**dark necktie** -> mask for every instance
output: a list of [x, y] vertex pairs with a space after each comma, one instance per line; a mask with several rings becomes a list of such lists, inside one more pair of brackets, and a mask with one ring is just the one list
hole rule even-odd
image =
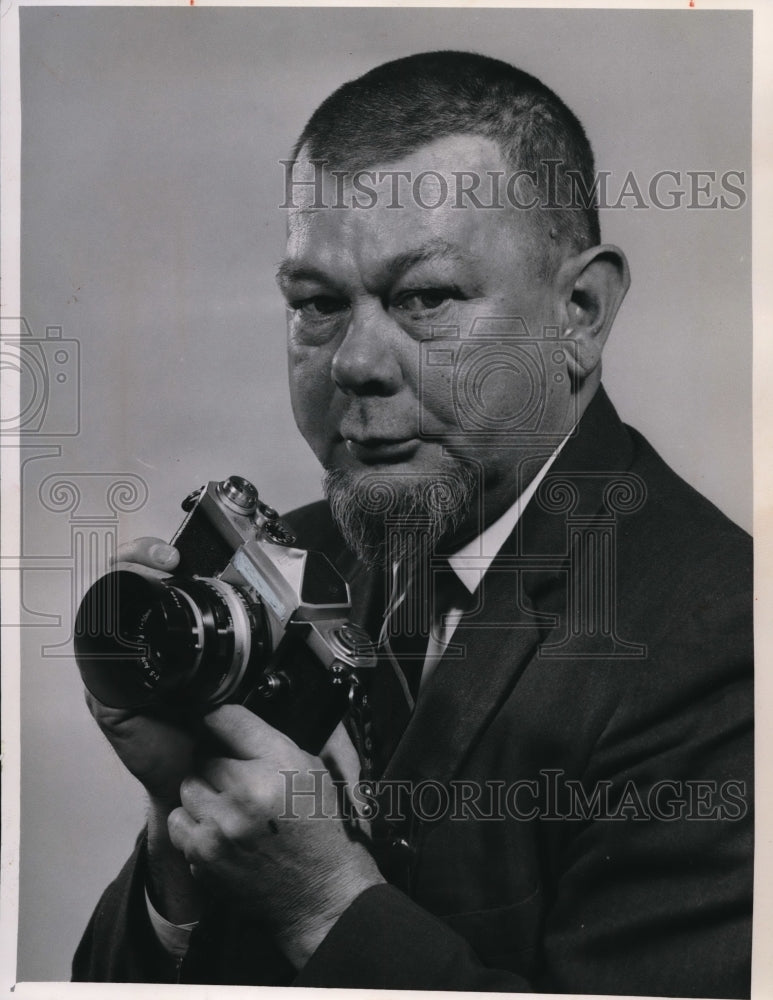
[[431, 629], [452, 606], [461, 606], [463, 586], [450, 566], [444, 562], [438, 570], [417, 572], [408, 563], [398, 566], [395, 576], [393, 594], [386, 611], [379, 641], [379, 660], [374, 672], [371, 691], [373, 759], [375, 776], [380, 776], [395, 750], [411, 717], [418, 695]]

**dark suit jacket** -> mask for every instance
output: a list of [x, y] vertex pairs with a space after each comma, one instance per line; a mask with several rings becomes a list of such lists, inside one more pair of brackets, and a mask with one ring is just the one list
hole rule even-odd
[[[353, 903], [297, 976], [260, 928], [216, 907], [201, 922], [179, 974], [183, 981], [331, 986], [739, 997], [749, 995], [752, 873], [752, 647], [751, 546], [748, 537], [669, 469], [640, 435], [622, 425], [601, 389], [485, 578], [483, 608], [464, 619], [452, 640], [463, 656], [449, 650], [429, 681], [384, 779], [440, 784], [438, 818], [426, 796], [417, 816], [394, 822], [396, 847], [383, 866], [394, 884], [369, 889]], [[168, 981], [176, 972], [155, 941], [143, 909], [141, 841], [133, 858], [103, 896], [74, 959], [74, 979]], [[344, 550], [323, 504], [301, 509], [292, 519], [305, 545], [325, 550], [351, 578], [358, 616], [366, 618], [372, 602], [364, 572]]]

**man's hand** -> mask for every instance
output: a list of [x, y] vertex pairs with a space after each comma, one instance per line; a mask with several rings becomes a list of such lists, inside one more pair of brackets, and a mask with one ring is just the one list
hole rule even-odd
[[[302, 967], [342, 913], [365, 889], [383, 881], [371, 856], [361, 844], [351, 841], [339, 816], [337, 792], [321, 760], [301, 751], [291, 740], [239, 705], [223, 705], [204, 720], [231, 756], [208, 760], [197, 777], [186, 778], [181, 787], [182, 807], [171, 813], [168, 826], [172, 843], [182, 851], [196, 876], [248, 912], [268, 921], [281, 948], [298, 968]], [[297, 792], [316, 789], [317, 795], [290, 794], [290, 786]], [[297, 772], [292, 782], [280, 772]]]
[[183, 778], [194, 770], [194, 737], [183, 728], [163, 719], [105, 706], [87, 692], [86, 701], [91, 713], [127, 770], [143, 784], [151, 798], [158, 805], [166, 804], [170, 810], [179, 804], [179, 789]]
[[[92, 715], [125, 766], [145, 787], [156, 805], [166, 805], [168, 811], [179, 804], [179, 789], [182, 779], [193, 771], [193, 737], [184, 729], [169, 720], [108, 707], [87, 692], [86, 701]], [[144, 537], [119, 547], [113, 569], [128, 569], [142, 575], [157, 576], [174, 568], [179, 561], [179, 555], [173, 547], [156, 538]]]
[[[168, 814], [180, 804], [179, 792], [182, 779], [193, 772], [195, 739], [185, 726], [176, 724], [168, 715], [163, 718], [105, 706], [87, 692], [86, 702], [95, 720], [125, 766], [144, 786], [149, 794], [148, 835], [149, 888], [155, 905], [167, 919], [179, 923], [197, 919], [199, 911], [199, 890], [183, 858], [170, 842], [167, 826]], [[143, 575], [155, 577], [171, 572], [180, 560], [175, 548], [156, 538], [142, 537], [119, 548], [113, 568], [124, 568]]]

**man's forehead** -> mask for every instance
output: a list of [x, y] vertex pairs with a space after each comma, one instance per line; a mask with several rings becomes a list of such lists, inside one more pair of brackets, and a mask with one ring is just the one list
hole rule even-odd
[[405, 207], [395, 212], [387, 208], [302, 211], [291, 212], [286, 254], [279, 271], [279, 278], [291, 278], [316, 269], [341, 272], [351, 267], [375, 280], [377, 275], [397, 275], [421, 264], [469, 268], [486, 261], [496, 246], [502, 248], [509, 243], [512, 224], [507, 222], [503, 213], [464, 213], [447, 206], [434, 211]]
[[324, 264], [327, 270], [353, 265], [364, 274], [395, 273], [423, 260], [474, 266], [491, 263], [492, 255], [504, 255], [521, 263], [539, 254], [540, 230], [533, 225], [534, 212], [520, 210], [502, 196], [507, 165], [497, 144], [486, 137], [464, 134], [434, 140], [402, 158], [359, 170], [339, 169], [312, 159], [299, 160], [286, 194], [285, 207], [288, 211], [288, 237], [286, 265], [280, 268], [280, 279], [298, 270]]

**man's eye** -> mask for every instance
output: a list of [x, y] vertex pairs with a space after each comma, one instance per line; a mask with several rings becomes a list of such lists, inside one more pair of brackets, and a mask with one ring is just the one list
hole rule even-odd
[[396, 303], [397, 307], [404, 311], [416, 313], [437, 310], [447, 302], [460, 297], [456, 290], [447, 288], [433, 288], [419, 290], [407, 293], [401, 296]]
[[329, 296], [320, 295], [295, 303], [291, 303], [291, 307], [297, 312], [306, 317], [312, 319], [327, 317], [331, 316], [343, 311], [347, 308], [347, 304], [344, 300]]

